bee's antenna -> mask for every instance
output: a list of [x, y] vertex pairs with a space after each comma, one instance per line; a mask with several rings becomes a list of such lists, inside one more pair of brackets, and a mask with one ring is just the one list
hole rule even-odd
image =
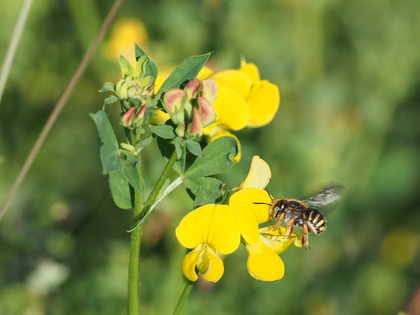
[[262, 204], [272, 206], [272, 204], [271, 203], [259, 202], [253, 202], [253, 204]]

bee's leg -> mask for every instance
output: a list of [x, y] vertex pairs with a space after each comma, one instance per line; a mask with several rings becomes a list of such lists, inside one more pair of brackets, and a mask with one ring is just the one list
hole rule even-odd
[[308, 226], [307, 224], [303, 224], [302, 227], [302, 237], [301, 239], [302, 243], [302, 247], [306, 249], [306, 248], [311, 249], [309, 246], [309, 242], [308, 237], [309, 231]]
[[295, 221], [294, 217], [293, 219], [290, 219], [287, 223], [287, 228], [286, 233], [284, 238], [289, 238], [293, 232], [293, 228]]
[[285, 212], [284, 212], [279, 216], [278, 221], [275, 227], [275, 231], [276, 230], [280, 228], [280, 224], [281, 224], [285, 216]]

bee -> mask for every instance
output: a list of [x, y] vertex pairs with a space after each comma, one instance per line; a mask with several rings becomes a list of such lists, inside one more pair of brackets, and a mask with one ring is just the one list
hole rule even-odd
[[323, 214], [316, 208], [329, 205], [335, 202], [341, 198], [341, 193], [344, 187], [340, 183], [326, 188], [311, 197], [301, 200], [296, 199], [282, 198], [276, 199], [270, 204], [269, 217], [269, 221], [275, 218], [279, 218], [275, 227], [277, 230], [283, 221], [286, 223], [286, 231], [285, 238], [289, 238], [293, 231], [294, 226], [299, 226], [302, 231], [302, 246], [310, 249], [309, 244], [308, 235], [311, 230], [317, 236], [326, 230], [326, 221]]

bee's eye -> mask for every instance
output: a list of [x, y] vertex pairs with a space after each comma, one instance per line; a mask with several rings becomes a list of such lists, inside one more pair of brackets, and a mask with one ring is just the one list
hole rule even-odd
[[274, 211], [278, 211], [279, 209], [279, 207], [277, 205], [275, 208], [274, 206]]

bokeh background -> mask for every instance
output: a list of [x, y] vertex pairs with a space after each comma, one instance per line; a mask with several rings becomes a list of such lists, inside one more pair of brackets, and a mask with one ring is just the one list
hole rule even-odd
[[[162, 71], [166, 71], [190, 55], [212, 52], [211, 65], [217, 69], [238, 68], [241, 55], [259, 66], [262, 77], [279, 85], [282, 105], [270, 126], [238, 132], [243, 148], [242, 160], [224, 178], [230, 188], [238, 185], [247, 172], [252, 155], [259, 155], [270, 164], [273, 176], [268, 188], [272, 195], [302, 198], [334, 182], [341, 182], [347, 187], [342, 206], [329, 215], [326, 234], [310, 237], [312, 250], [292, 248], [282, 255], [286, 268], [284, 279], [271, 283], [257, 282], [246, 271], [246, 253], [243, 247], [225, 259], [225, 275], [216, 285], [201, 281], [195, 286], [188, 301], [186, 314], [395, 314], [403, 310], [420, 315], [420, 211], [419, 198], [420, 176], [420, 40], [419, 0], [361, 0], [199, 0], [195, 1], [149, 0], [140, 1], [126, 0], [112, 26], [53, 129], [0, 226], [0, 314], [124, 314], [126, 309], [126, 285], [131, 212], [117, 209], [111, 200], [107, 179], [102, 174], [98, 153], [100, 144], [95, 127], [88, 114], [99, 109], [105, 96], [97, 92], [105, 81], [117, 81], [119, 75], [118, 56], [123, 54], [130, 58], [135, 41], [146, 50]], [[4, 198], [36, 138], [112, 4], [110, 0], [34, 1], [0, 107], [0, 202]], [[181, 262], [185, 251], [175, 240], [174, 230], [182, 216], [193, 208], [192, 203], [183, 189], [179, 188], [156, 209], [146, 226], [141, 251], [141, 309], [143, 314], [171, 314], [181, 289]], [[22, 1], [0, 1], [0, 59], [4, 57]], [[163, 164], [153, 146], [144, 156], [144, 167], [152, 184], [160, 173]], [[116, 106], [109, 111], [116, 122], [118, 110]]]

